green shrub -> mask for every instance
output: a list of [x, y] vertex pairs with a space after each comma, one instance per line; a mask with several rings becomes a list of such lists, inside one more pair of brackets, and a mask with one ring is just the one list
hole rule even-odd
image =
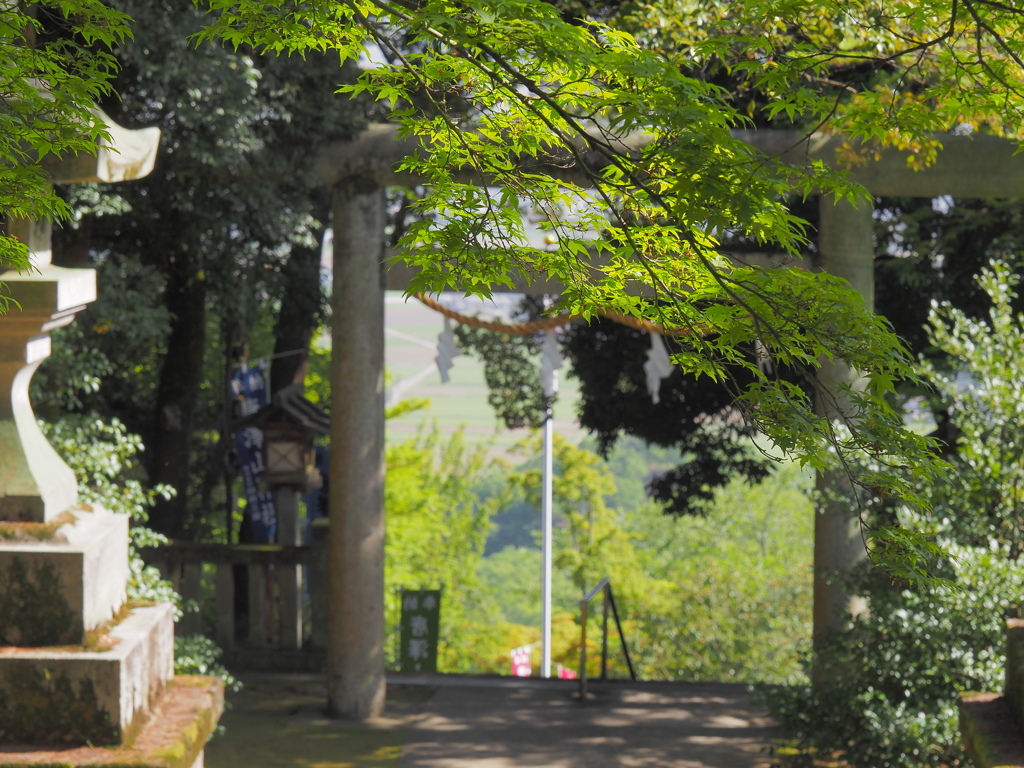
[[817, 686], [764, 687], [759, 693], [802, 750], [805, 765], [814, 757], [841, 753], [844, 761], [857, 768], [911, 768], [960, 764], [963, 759], [958, 730], [957, 697], [961, 691], [1002, 690], [1005, 618], [1019, 615], [1019, 602], [1024, 592], [1024, 564], [1006, 559], [1006, 551], [963, 547], [947, 542], [955, 586], [930, 593], [898, 589], [872, 572], [861, 572], [855, 583], [870, 600], [870, 615], [850, 622], [843, 631], [834, 636], [825, 655], [830, 682]]
[[[931, 518], [912, 520], [919, 529], [931, 529], [948, 554], [945, 566], [953, 585], [930, 592], [902, 589], [875, 573], [859, 573], [852, 586], [869, 599], [870, 613], [831, 636], [816, 660], [826, 672], [819, 686], [762, 690], [763, 697], [791, 733], [804, 758], [837, 754], [856, 768], [876, 768], [957, 765], [964, 760], [957, 729], [957, 696], [961, 691], [1002, 690], [1005, 618], [1019, 616], [1024, 584], [1024, 413], [1024, 317], [1012, 311], [1018, 279], [1005, 264], [993, 263], [977, 280], [993, 304], [987, 321], [972, 318], [946, 304], [932, 308], [928, 338], [949, 357], [948, 371], [924, 364], [921, 373], [935, 387], [937, 414], [949, 417], [947, 482], [919, 489], [931, 506]], [[882, 510], [882, 514], [901, 516], [901, 510]]]
[[155, 568], [146, 565], [138, 553], [138, 549], [166, 543], [166, 538], [146, 527], [149, 509], [159, 497], [169, 497], [174, 491], [169, 486], [161, 485], [147, 489], [136, 475], [135, 455], [142, 450], [141, 438], [128, 432], [126, 426], [115, 418], [107, 423], [94, 414], [71, 414], [52, 424], [40, 420], [40, 425], [53, 447], [74, 472], [78, 481], [79, 498], [82, 503], [96, 504], [116, 513], [129, 515], [131, 519], [128, 600], [132, 602], [166, 602], [175, 606], [176, 619], [181, 617], [181, 598]]
[[[130, 433], [120, 421], [105, 422], [94, 415], [71, 415], [54, 424], [39, 422], [50, 442], [75, 473], [79, 483], [79, 497], [83, 503], [100, 505], [111, 511], [131, 516], [128, 597], [129, 602], [161, 602], [175, 605], [176, 619], [181, 618], [182, 601], [169, 582], [163, 579], [157, 569], [146, 565], [138, 553], [139, 548], [159, 545], [166, 542], [166, 538], [145, 527], [149, 509], [158, 497], [169, 495], [173, 490], [164, 485], [147, 490], [135, 474], [134, 456], [142, 449], [141, 438]], [[238, 691], [240, 684], [218, 661], [223, 651], [211, 640], [201, 636], [175, 637], [175, 674], [209, 675], [222, 678], [229, 689]]]
[[242, 688], [241, 684], [219, 661], [223, 653], [222, 649], [212, 640], [202, 635], [193, 635], [184, 637], [175, 637], [175, 674], [182, 675], [200, 675], [218, 677], [223, 680], [226, 688], [236, 692]]

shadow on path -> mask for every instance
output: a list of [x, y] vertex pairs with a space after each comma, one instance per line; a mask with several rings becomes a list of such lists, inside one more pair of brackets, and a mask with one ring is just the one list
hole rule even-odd
[[231, 708], [224, 714], [225, 733], [207, 745], [206, 768], [515, 768], [522, 767], [579, 768], [623, 767], [628, 768], [768, 768], [772, 761], [768, 751], [774, 724], [753, 704], [744, 684], [591, 683], [594, 695], [581, 705], [573, 682], [435, 675], [423, 677], [389, 676], [387, 716], [364, 724], [325, 717], [326, 689], [321, 675], [254, 675], [244, 677], [245, 689], [228, 697]]
[[774, 725], [752, 702], [745, 686], [726, 684], [591, 684], [595, 695], [582, 706], [575, 696], [575, 684], [539, 681], [523, 685], [461, 685], [451, 679], [440, 684], [419, 720], [408, 725], [400, 768], [511, 768], [515, 766], [548, 766], [552, 768], [600, 768], [604, 766], [703, 768], [767, 768], [772, 761], [768, 751]]

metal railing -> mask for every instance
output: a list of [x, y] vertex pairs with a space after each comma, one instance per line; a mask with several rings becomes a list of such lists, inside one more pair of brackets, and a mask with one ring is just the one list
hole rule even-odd
[[580, 702], [585, 701], [587, 690], [587, 669], [586, 665], [588, 608], [590, 603], [599, 593], [603, 593], [602, 642], [600, 680], [607, 680], [608, 652], [608, 628], [609, 608], [614, 619], [625, 659], [630, 675], [630, 679], [634, 681], [637, 679], [631, 659], [614, 598], [612, 587], [609, 578], [604, 578], [581, 599], [581, 634], [579, 684]]

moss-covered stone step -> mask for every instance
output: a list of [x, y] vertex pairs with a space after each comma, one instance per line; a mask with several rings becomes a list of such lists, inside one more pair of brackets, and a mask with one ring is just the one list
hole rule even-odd
[[38, 524], [3, 523], [0, 539], [0, 645], [38, 647], [82, 644], [85, 633], [111, 619], [125, 601], [125, 585], [128, 579], [128, 518], [99, 508], [91, 509], [79, 508], [68, 515], [66, 524], [56, 527], [49, 537], [18, 536], [18, 525], [38, 529]]
[[45, 648], [0, 648], [0, 743], [48, 743], [109, 745], [127, 742], [173, 675], [173, 608], [168, 603], [134, 609], [108, 633], [110, 648], [99, 651]]
[[126, 768], [202, 768], [205, 745], [215, 728], [223, 710], [223, 685], [221, 679], [208, 677], [178, 676], [170, 681], [129, 744], [113, 747], [84, 746], [63, 748], [9, 745], [0, 745], [0, 768]]
[[1016, 725], [1005, 695], [993, 693], [969, 693], [961, 695], [959, 704], [960, 726], [964, 747], [976, 768], [1024, 768], [1024, 740]]

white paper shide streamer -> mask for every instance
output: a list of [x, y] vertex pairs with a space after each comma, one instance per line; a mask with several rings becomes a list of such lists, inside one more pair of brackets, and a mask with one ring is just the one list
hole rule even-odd
[[673, 366], [661, 335], [656, 333], [650, 333], [651, 341], [651, 347], [647, 353], [647, 360], [643, 365], [646, 376], [647, 389], [654, 404], [658, 404], [660, 400], [660, 393], [661, 381], [671, 375], [673, 371]]
[[755, 339], [754, 346], [754, 352], [757, 366], [761, 372], [769, 375], [773, 373], [773, 363], [770, 352], [760, 339]]
[[438, 342], [437, 355], [435, 359], [440, 375], [442, 383], [449, 383], [449, 371], [453, 366], [453, 359], [460, 355], [454, 335], [450, 318], [444, 317], [444, 330], [438, 336]]
[[555, 333], [547, 329], [542, 347], [542, 355], [540, 371], [541, 384], [546, 397], [551, 398], [558, 390], [558, 371], [562, 366], [561, 352]]

